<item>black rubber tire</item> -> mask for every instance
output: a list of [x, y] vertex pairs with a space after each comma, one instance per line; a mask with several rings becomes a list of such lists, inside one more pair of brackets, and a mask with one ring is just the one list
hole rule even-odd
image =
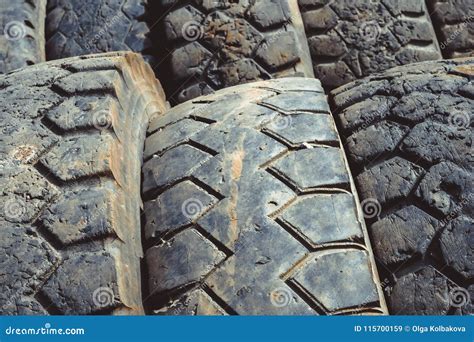
[[273, 315], [336, 314], [380, 314], [386, 311], [358, 201], [339, 139], [325, 96], [318, 80], [298, 78], [284, 78], [233, 87], [187, 102], [172, 109], [164, 116], [152, 122], [145, 145], [144, 179], [142, 188], [145, 205], [145, 245], [149, 287], [145, 305], [153, 313], [172, 315], [213, 314]]
[[17, 0], [13, 1], [0, 1], [0, 74], [6, 73], [19, 68], [45, 61], [45, 35], [44, 37], [45, 24], [46, 0]]
[[320, 80], [325, 88], [331, 89], [359, 78], [397, 66], [421, 61], [441, 59], [441, 55], [434, 30], [427, 10], [424, 1], [418, 0], [389, 0], [379, 1], [357, 0], [299, 0], [300, 9], [302, 14], [314, 67], [315, 76]]
[[147, 8], [148, 0], [95, 0], [91, 1], [77, 0], [48, 0], [46, 30], [47, 46], [47, 59], [50, 60], [96, 53], [116, 51], [130, 51], [141, 53], [147, 62], [154, 64], [152, 44], [149, 36], [150, 30], [147, 22], [149, 15]]
[[474, 2], [471, 0], [427, 0], [434, 26], [437, 32], [439, 44], [444, 57], [447, 58], [452, 58], [474, 56]]
[[390, 313], [394, 315], [407, 314], [439, 315], [452, 314], [473, 314], [474, 243], [473, 149], [474, 59], [459, 59], [415, 64], [394, 68], [382, 74], [349, 84], [333, 91], [331, 95], [334, 112], [345, 140], [346, 151], [361, 199], [381, 278], [386, 287]]
[[2, 257], [0, 261], [0, 314], [139, 314], [143, 312], [140, 273], [141, 256], [140, 189], [141, 159], [148, 121], [153, 116], [165, 110], [162, 90], [154, 78], [151, 70], [138, 55], [114, 53], [62, 60], [28, 67], [0, 77], [0, 253]]
[[158, 70], [169, 99], [175, 103], [180, 103], [198, 96], [208, 94], [218, 89], [248, 82], [286, 76], [299, 76], [314, 77], [312, 66], [301, 17], [296, 0], [235, 1], [211, 0], [192, 0], [188, 1], [160, 0], [161, 7], [160, 11], [165, 13], [157, 40], [165, 43], [163, 61]]

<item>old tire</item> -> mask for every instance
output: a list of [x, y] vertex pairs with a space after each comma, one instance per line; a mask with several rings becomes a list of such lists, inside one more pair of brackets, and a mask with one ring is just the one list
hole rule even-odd
[[164, 110], [163, 94], [150, 69], [137, 54], [120, 54], [94, 55], [87, 58], [74, 58], [40, 64], [19, 70], [0, 78], [1, 147], [0, 188], [0, 247], [2, 276], [0, 280], [0, 314], [39, 314], [140, 313], [144, 311], [141, 303], [140, 260], [142, 256], [140, 213], [140, 179], [141, 159], [147, 124], [151, 116]]
[[306, 0], [298, 0], [308, 38], [308, 43], [312, 57], [315, 75], [327, 89], [331, 89], [359, 78], [397, 66], [416, 62], [441, 58], [436, 36], [427, 10], [423, 1], [403, 0], [374, 1], [360, 0], [340, 0], [336, 1]]
[[382, 74], [349, 84], [333, 91], [332, 100], [340, 131], [345, 138], [346, 151], [361, 199], [381, 277], [386, 288], [390, 313], [395, 315], [406, 314], [442, 315], [455, 313], [472, 314], [474, 266], [473, 244], [474, 238], [474, 197], [472, 192], [473, 168], [474, 164], [472, 116], [474, 105], [474, 59], [420, 63], [392, 69]]
[[30, 65], [45, 61], [45, 39], [44, 35], [45, 25], [46, 0], [29, 1], [25, 0], [10, 1], [4, 1], [0, 2], [0, 74]]
[[108, 1], [102, 0], [94, 1], [72, 0], [49, 0], [47, 8], [46, 34], [47, 38], [47, 58], [50, 60], [102, 52], [119, 51], [130, 51], [141, 53], [148, 62], [153, 63], [153, 55], [152, 44], [149, 36], [150, 32], [147, 21], [149, 13], [147, 9], [148, 0], [114, 0]]
[[145, 212], [144, 234], [148, 280], [147, 308], [157, 314], [178, 315], [206, 314], [283, 315], [373, 313], [385, 313], [385, 307], [358, 201], [335, 126], [319, 81], [314, 79], [284, 78], [233, 87], [181, 104], [151, 123], [145, 146], [143, 192]]
[[438, 39], [441, 50], [445, 58], [450, 58], [474, 56], [474, 3], [469, 0], [428, 0], [428, 4], [432, 17], [433, 23], [438, 35]]
[[234, 2], [218, 0], [198, 0], [184, 1], [160, 0], [161, 12], [165, 13], [158, 41], [164, 41], [164, 60], [159, 69], [160, 77], [164, 82], [168, 97], [175, 103], [180, 103], [201, 95], [208, 94], [217, 89], [248, 82], [286, 76], [300, 76], [313, 77], [312, 67], [302, 22], [296, 0], [277, 0], [242, 2]]

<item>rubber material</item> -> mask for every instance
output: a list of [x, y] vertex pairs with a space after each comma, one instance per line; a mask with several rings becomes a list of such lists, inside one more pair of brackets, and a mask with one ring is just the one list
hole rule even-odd
[[0, 1], [0, 74], [9, 72], [19, 68], [45, 61], [45, 47], [44, 26], [46, 7], [46, 0], [17, 0], [13, 1]]
[[147, 62], [154, 64], [152, 45], [149, 35], [150, 31], [147, 22], [149, 15], [147, 8], [148, 0], [96, 0], [92, 1], [76, 0], [48, 0], [46, 28], [47, 42], [47, 56], [48, 60], [84, 55], [94, 53], [117, 51], [130, 51], [141, 53]]
[[241, 1], [205, 0], [177, 1], [161, 0], [161, 11], [165, 12], [163, 27], [159, 28], [158, 42], [165, 42], [164, 60], [159, 69], [160, 77], [163, 81], [169, 99], [176, 103], [180, 103], [198, 96], [210, 93], [214, 90], [248, 82], [286, 76], [299, 76], [314, 77], [312, 66], [301, 17], [296, 0]]
[[314, 79], [284, 78], [233, 87], [181, 104], [151, 123], [145, 146], [144, 180], [142, 188], [145, 205], [145, 238], [148, 287], [145, 303], [150, 312], [170, 315], [215, 314], [270, 315], [345, 314], [380, 314], [386, 311], [358, 201], [335, 126], [319, 81]]
[[336, 1], [322, 0], [299, 0], [299, 2], [313, 63], [316, 78], [320, 79], [325, 88], [331, 89], [359, 78], [397, 66], [422, 61], [440, 59], [441, 55], [434, 30], [427, 10], [424, 1], [415, 0], [388, 0], [378, 1], [356, 0], [340, 0]]
[[435, 28], [438, 34], [438, 39], [441, 50], [445, 58], [452, 58], [474, 56], [474, 3], [470, 0], [428, 0], [428, 4], [433, 22]]
[[111, 53], [44, 63], [22, 69], [0, 78], [0, 225], [0, 270], [0, 314], [138, 314], [143, 313], [140, 278], [141, 238], [140, 209], [140, 179], [141, 159], [147, 124], [150, 118], [165, 110], [164, 95], [151, 70], [138, 55]]
[[345, 138], [345, 146], [361, 199], [381, 277], [386, 287], [390, 313], [394, 315], [413, 314], [434, 315], [457, 314], [472, 314], [474, 263], [473, 246], [474, 222], [473, 169], [474, 164], [472, 110], [474, 106], [474, 59], [435, 61], [394, 68], [382, 74], [349, 84], [333, 91], [331, 98], [341, 133]]

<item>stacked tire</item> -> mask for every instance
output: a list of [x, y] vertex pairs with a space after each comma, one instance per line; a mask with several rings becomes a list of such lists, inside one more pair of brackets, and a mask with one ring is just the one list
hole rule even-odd
[[474, 5], [464, 0], [391, 1], [268, 0], [260, 1], [186, 0], [120, 0], [107, 1], [23, 0], [0, 9], [0, 91], [0, 185], [0, 249], [1, 253], [0, 314], [37, 314], [276, 315], [473, 314], [474, 238], [473, 166], [474, 50]]

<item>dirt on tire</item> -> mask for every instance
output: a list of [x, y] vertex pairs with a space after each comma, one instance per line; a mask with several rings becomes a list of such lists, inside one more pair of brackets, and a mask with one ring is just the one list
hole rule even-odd
[[0, 282], [0, 313], [17, 315], [52, 314], [143, 314], [141, 287], [140, 263], [142, 258], [140, 208], [140, 189], [141, 159], [147, 124], [151, 118], [165, 110], [164, 95], [150, 68], [139, 55], [131, 53], [112, 53], [62, 60], [30, 66], [0, 77], [0, 246], [2, 275]]
[[427, 315], [472, 314], [474, 263], [473, 245], [474, 237], [473, 155], [474, 59], [462, 59], [420, 63], [394, 68], [384, 73], [351, 83], [333, 91], [331, 95], [332, 103], [362, 204], [381, 278], [385, 286], [390, 315]]
[[287, 76], [297, 76], [314, 77], [312, 66], [301, 17], [296, 0], [243, 1], [235, 2], [216, 0], [198, 0], [184, 1], [160, 0], [160, 12], [165, 13], [162, 25], [158, 27], [157, 41], [163, 42], [163, 61], [158, 70], [169, 99], [177, 104], [198, 96], [208, 94], [218, 89], [249, 82]]
[[45, 61], [45, 34], [44, 36], [45, 24], [46, 0], [38, 0], [34, 1], [22, 0], [17, 0], [13, 1], [4, 1], [0, 2], [0, 74], [6, 73], [19, 68]]
[[145, 145], [145, 162], [143, 167], [144, 231], [148, 288], [145, 294], [145, 305], [151, 313], [169, 315], [299, 315], [384, 314], [386, 310], [356, 192], [325, 95], [318, 79], [283, 78], [231, 87], [181, 104], [151, 123]]

